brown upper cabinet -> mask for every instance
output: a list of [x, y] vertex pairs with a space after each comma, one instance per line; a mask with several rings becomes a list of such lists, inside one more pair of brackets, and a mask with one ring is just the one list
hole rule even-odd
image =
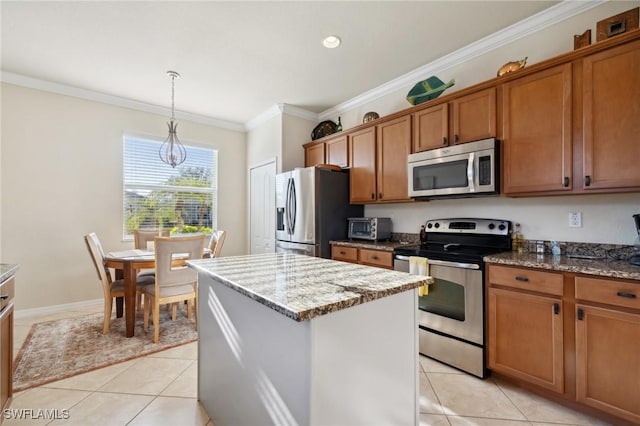
[[[414, 129], [413, 152], [418, 152], [455, 144], [464, 143], [496, 136], [496, 87], [492, 87], [453, 99], [448, 103], [442, 103], [413, 113]], [[451, 121], [449, 115], [449, 108], [451, 108]]]
[[343, 167], [347, 167], [349, 163], [348, 162], [348, 145], [347, 141], [348, 139], [346, 134], [340, 134], [339, 136], [333, 137], [325, 142], [326, 162], [329, 164], [337, 165]]
[[408, 201], [407, 168], [407, 157], [411, 149], [411, 115], [406, 115], [396, 119], [380, 123], [374, 127], [369, 127], [349, 134], [350, 184], [351, 203], [367, 203]]
[[583, 107], [584, 137], [583, 190], [593, 190], [615, 188], [640, 188], [640, 166], [638, 162], [640, 155], [640, 40], [585, 57], [583, 64]]
[[325, 158], [325, 143], [321, 142], [321, 143], [312, 144], [308, 144], [304, 146], [305, 152], [305, 167], [312, 167], [317, 165], [326, 163]]
[[512, 194], [570, 190], [572, 183], [572, 72], [571, 64], [567, 63], [513, 80], [503, 85], [503, 170], [504, 194]]

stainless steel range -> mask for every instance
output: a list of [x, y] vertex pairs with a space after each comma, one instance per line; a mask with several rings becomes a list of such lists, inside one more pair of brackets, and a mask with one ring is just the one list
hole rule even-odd
[[411, 256], [429, 258], [429, 275], [435, 278], [435, 283], [429, 287], [429, 294], [419, 297], [419, 349], [420, 353], [482, 378], [487, 378], [485, 342], [485, 311], [484, 256], [511, 250], [511, 221], [496, 219], [455, 218], [431, 220], [426, 223], [426, 241], [419, 245], [402, 247], [395, 249], [394, 269], [409, 272], [409, 261]]

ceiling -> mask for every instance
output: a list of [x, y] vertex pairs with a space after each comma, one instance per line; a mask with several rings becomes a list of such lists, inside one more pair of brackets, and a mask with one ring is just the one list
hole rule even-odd
[[[554, 5], [558, 1], [334, 1], [275, 1], [187, 2], [183, 1], [35, 2], [2, 0], [1, 5], [1, 61], [2, 71], [162, 107], [171, 106], [171, 81], [166, 74], [167, 69], [178, 71], [182, 77], [175, 82], [175, 110], [235, 123], [246, 123], [279, 102], [318, 113], [339, 104]], [[330, 50], [323, 47], [320, 40], [331, 33], [340, 36], [343, 42], [337, 49]]]

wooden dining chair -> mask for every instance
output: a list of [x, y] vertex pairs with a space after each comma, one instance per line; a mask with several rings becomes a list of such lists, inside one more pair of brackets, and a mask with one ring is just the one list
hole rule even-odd
[[178, 302], [187, 301], [187, 318], [191, 317], [192, 304], [193, 302], [194, 318], [197, 328], [197, 272], [186, 266], [173, 266], [173, 254], [186, 254], [189, 260], [202, 258], [205, 242], [205, 235], [195, 235], [197, 236], [166, 238], [168, 237], [155, 237], [155, 284], [143, 286], [144, 302], [144, 320], [143, 325], [145, 332], [148, 328], [149, 313], [153, 309], [154, 343], [159, 341], [159, 310], [161, 304], [172, 304], [172, 319], [175, 321]]
[[147, 246], [148, 242], [153, 242], [156, 237], [170, 237], [170, 228], [164, 228], [162, 229], [134, 229], [134, 245], [135, 249], [147, 250]]
[[[103, 288], [104, 306], [103, 334], [106, 334], [109, 330], [113, 301], [114, 297], [124, 297], [124, 279], [112, 280], [111, 271], [105, 266], [104, 253], [100, 241], [95, 233], [91, 233], [84, 236], [85, 242]], [[153, 285], [154, 281], [154, 276], [137, 277], [137, 294], [141, 294], [144, 285]]]
[[221, 252], [222, 247], [226, 237], [226, 231], [222, 230], [218, 230], [213, 232], [209, 241], [209, 252], [207, 257], [213, 258], [215, 257], [219, 257]]

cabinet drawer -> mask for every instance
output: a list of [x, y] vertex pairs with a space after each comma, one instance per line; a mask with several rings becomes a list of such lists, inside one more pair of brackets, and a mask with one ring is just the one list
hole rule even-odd
[[607, 304], [631, 308], [640, 309], [640, 283], [627, 282], [596, 278], [589, 278], [579, 276], [575, 278], [575, 295], [576, 299], [602, 303]]
[[359, 251], [360, 255], [359, 259], [360, 263], [369, 265], [378, 266], [386, 268], [393, 268], [393, 253], [389, 252], [376, 250], [360, 249]]
[[490, 284], [494, 284], [559, 296], [563, 296], [563, 275], [559, 273], [546, 272], [530, 269], [489, 265], [489, 280]]
[[345, 261], [357, 263], [358, 259], [358, 249], [353, 247], [336, 246], [332, 246], [332, 259]]
[[15, 282], [13, 277], [12, 277], [0, 284], [0, 310], [4, 309], [8, 304], [10, 304], [15, 294], [15, 286], [14, 282]]

